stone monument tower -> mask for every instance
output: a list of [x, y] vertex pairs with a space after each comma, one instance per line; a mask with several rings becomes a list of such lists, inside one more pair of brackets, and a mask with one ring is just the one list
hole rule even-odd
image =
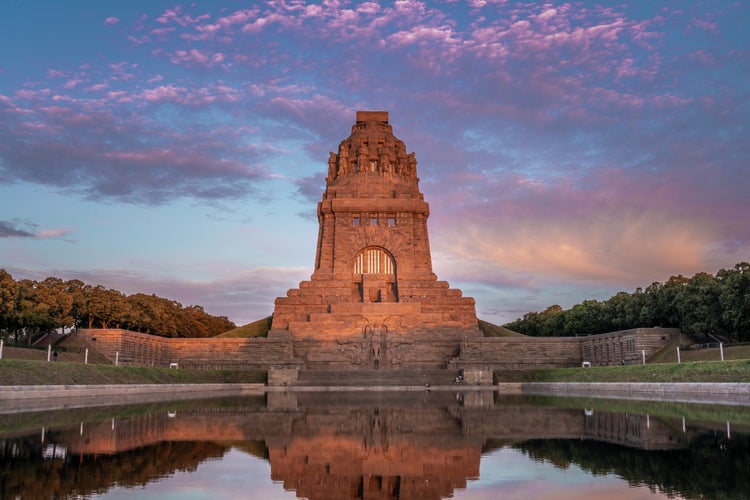
[[319, 225], [314, 273], [296, 289], [289, 290], [286, 297], [276, 298], [270, 338], [287, 338], [293, 341], [295, 356], [308, 368], [370, 368], [443, 367], [457, 354], [461, 340], [480, 336], [474, 301], [433, 274], [427, 227], [429, 207], [418, 187], [415, 153], [408, 153], [404, 142], [394, 135], [386, 111], [358, 111], [350, 136], [341, 142], [336, 153], [330, 152], [325, 192], [317, 210]]

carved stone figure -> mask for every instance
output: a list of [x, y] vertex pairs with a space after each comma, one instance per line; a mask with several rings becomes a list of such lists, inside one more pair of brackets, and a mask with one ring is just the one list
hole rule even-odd
[[335, 153], [329, 151], [328, 170], [328, 174], [327, 181], [333, 180], [336, 176], [336, 168], [337, 158]]

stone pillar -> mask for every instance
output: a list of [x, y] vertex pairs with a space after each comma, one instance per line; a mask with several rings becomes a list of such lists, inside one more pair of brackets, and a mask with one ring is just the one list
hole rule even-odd
[[464, 383], [471, 385], [493, 385], [493, 370], [489, 367], [473, 367], [471, 368], [465, 368], [463, 371]]
[[269, 368], [268, 373], [268, 386], [288, 386], [293, 385], [297, 382], [299, 369], [297, 368]]

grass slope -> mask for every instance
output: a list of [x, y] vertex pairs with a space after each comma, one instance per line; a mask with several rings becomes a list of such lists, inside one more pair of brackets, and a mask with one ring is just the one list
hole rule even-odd
[[[682, 347], [680, 351], [680, 358], [682, 362], [713, 361], [721, 361], [721, 353], [719, 348], [699, 349], [689, 349]], [[750, 359], [750, 346], [745, 345], [729, 347], [724, 346], [724, 360], [731, 360]], [[664, 349], [660, 353], [658, 360], [652, 358], [651, 362], [676, 363], [677, 359], [676, 345], [668, 350]]]
[[480, 330], [482, 331], [484, 337], [524, 337], [525, 335], [518, 333], [501, 326], [495, 325], [486, 321], [478, 320]]
[[242, 326], [241, 326], [218, 335], [216, 338], [241, 338], [262, 337], [266, 337], [271, 327], [272, 316], [270, 316]]

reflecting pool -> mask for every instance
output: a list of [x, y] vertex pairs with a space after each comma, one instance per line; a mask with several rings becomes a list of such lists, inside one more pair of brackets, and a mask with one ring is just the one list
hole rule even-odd
[[433, 499], [532, 499], [747, 498], [750, 494], [750, 408], [739, 406], [692, 405], [541, 397], [508, 397], [484, 390], [458, 392], [433, 390], [421, 392], [269, 392], [261, 396], [155, 403], [130, 406], [93, 407], [41, 412], [0, 414], [0, 498], [184, 498]]

